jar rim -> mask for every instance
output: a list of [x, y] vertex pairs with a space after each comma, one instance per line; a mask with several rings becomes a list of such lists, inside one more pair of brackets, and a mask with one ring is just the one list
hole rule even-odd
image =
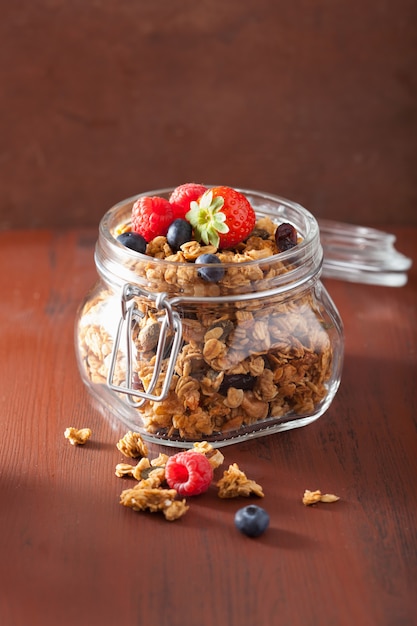
[[[277, 195], [260, 191], [245, 189], [236, 187], [235, 189], [246, 196], [253, 207], [258, 217], [270, 217], [278, 224], [285, 221], [293, 224], [302, 239], [297, 245], [290, 249], [264, 258], [247, 260], [238, 263], [226, 261], [221, 263], [226, 271], [239, 265], [239, 269], [248, 270], [256, 265], [260, 268], [278, 263], [286, 264], [290, 269], [275, 279], [282, 285], [308, 280], [320, 272], [323, 256], [318, 223], [313, 214], [300, 204]], [[138, 198], [145, 196], [157, 196], [168, 197], [175, 187], [166, 187], [137, 194], [115, 203], [102, 217], [99, 227], [99, 237], [96, 247], [96, 262], [98, 269], [111, 274], [117, 279], [130, 280], [135, 276], [133, 272], [126, 271], [126, 277], [121, 275], [129, 262], [151, 263], [160, 269], [191, 267], [191, 263], [150, 257], [130, 249], [117, 241], [117, 230], [122, 223], [128, 224], [132, 206]], [[199, 264], [199, 268], [205, 266]]]
[[[138, 198], [146, 196], [168, 196], [174, 189], [174, 187], [168, 187], [159, 189], [143, 192], [119, 201], [114, 205], [105, 213], [100, 222], [100, 233], [107, 239], [114, 243], [131, 257], [136, 258], [147, 259], [147, 255], [129, 249], [121, 244], [111, 232], [111, 220], [121, 209], [127, 205], [133, 205]], [[236, 187], [235, 189], [246, 196], [255, 196], [264, 198], [266, 200], [277, 202], [300, 211], [308, 221], [309, 229], [307, 233], [302, 233], [303, 240], [297, 244], [297, 251], [310, 245], [311, 241], [315, 240], [319, 233], [319, 228], [318, 223], [313, 214], [300, 204], [280, 196], [273, 194], [254, 190], [250, 190]], [[294, 253], [294, 248], [290, 249], [268, 257], [269, 262], [278, 258], [284, 261], [289, 260]], [[245, 261], [239, 264], [245, 267], [265, 261], [265, 259], [253, 259], [255, 260]], [[165, 259], [153, 259], [160, 265], [172, 265], [173, 262]], [[224, 262], [223, 265], [231, 267], [237, 265], [232, 262]], [[189, 262], [175, 262], [176, 265], [181, 265], [188, 266]], [[207, 185], [207, 187], [212, 187], [215, 185]]]

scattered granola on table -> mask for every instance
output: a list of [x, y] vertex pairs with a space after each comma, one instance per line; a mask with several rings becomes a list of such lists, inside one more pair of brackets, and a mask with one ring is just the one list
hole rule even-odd
[[143, 511], [148, 510], [153, 513], [161, 511], [168, 521], [173, 521], [183, 516], [189, 508], [186, 504], [185, 500], [176, 500], [177, 492], [172, 489], [164, 489], [157, 486], [155, 487], [148, 486], [145, 481], [141, 481], [135, 487], [122, 491], [120, 498], [120, 503], [124, 506], [129, 507], [136, 511]]
[[[185, 514], [189, 507], [184, 500], [178, 498], [179, 492], [172, 488], [166, 488], [167, 480], [165, 469], [168, 460], [180, 455], [197, 454], [205, 457], [214, 470], [221, 466], [224, 460], [223, 454], [206, 441], [194, 443], [193, 448], [171, 456], [161, 453], [154, 460], [143, 456], [136, 465], [125, 463], [117, 463], [115, 473], [119, 478], [132, 477], [139, 481], [134, 487], [122, 491], [120, 498], [120, 503], [137, 511], [143, 511], [148, 510], [152, 512], [161, 511], [169, 522], [179, 518]], [[263, 488], [254, 481], [247, 478], [235, 462], [224, 472], [223, 476], [217, 483], [219, 498], [248, 497], [253, 494], [259, 497], [264, 497]]]
[[209, 461], [213, 469], [214, 470], [222, 464], [224, 460], [224, 456], [219, 449], [215, 449], [212, 445], [205, 441], [201, 442], [196, 442], [192, 445], [194, 450], [201, 453], [205, 455]]
[[119, 477], [130, 476], [139, 481], [146, 476], [147, 477], [151, 474], [160, 476], [163, 483], [164, 478], [164, 469], [166, 462], [169, 457], [165, 454], [161, 454], [154, 459], [150, 460], [146, 457], [141, 458], [135, 466], [127, 463], [120, 463], [116, 465], [115, 474]]
[[218, 496], [221, 498], [234, 498], [239, 496], [248, 497], [253, 494], [262, 498], [264, 495], [262, 487], [254, 481], [247, 478], [244, 472], [240, 470], [237, 464], [233, 463], [224, 473], [222, 478], [217, 482], [218, 492]]
[[131, 458], [144, 457], [148, 456], [148, 449], [146, 444], [141, 435], [132, 431], [128, 431], [123, 438], [118, 441], [116, 445], [120, 452], [126, 456]]
[[90, 428], [84, 428], [78, 429], [74, 427], [67, 427], [64, 433], [65, 438], [69, 440], [72, 445], [84, 445], [88, 440], [91, 436], [92, 432]]
[[127, 463], [120, 463], [116, 465], [115, 472], [116, 477], [122, 477], [129, 476], [135, 478], [136, 480], [140, 480], [141, 469], [139, 467], [139, 463], [135, 466]]
[[307, 506], [320, 502], [330, 503], [338, 501], [340, 498], [333, 494], [324, 494], [319, 490], [312, 491], [308, 490], [305, 490], [302, 500], [303, 504]]

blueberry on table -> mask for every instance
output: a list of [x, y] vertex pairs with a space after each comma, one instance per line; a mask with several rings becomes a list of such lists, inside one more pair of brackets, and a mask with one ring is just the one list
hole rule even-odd
[[262, 508], [256, 505], [248, 505], [238, 510], [235, 515], [235, 524], [238, 530], [249, 537], [258, 537], [268, 528], [270, 519], [268, 513]]
[[125, 232], [118, 235], [117, 239], [120, 243], [126, 247], [135, 251], [143, 254], [146, 252], [146, 248], [147, 244], [143, 236], [138, 233], [132, 232]]
[[175, 252], [177, 252], [183, 244], [191, 240], [192, 238], [192, 227], [190, 223], [186, 220], [181, 218], [176, 218], [170, 225], [168, 229], [166, 237], [169, 245], [171, 249]]
[[196, 258], [195, 265], [210, 265], [210, 267], [201, 267], [197, 272], [198, 276], [207, 282], [219, 282], [223, 278], [225, 271], [220, 259], [214, 254], [205, 253]]

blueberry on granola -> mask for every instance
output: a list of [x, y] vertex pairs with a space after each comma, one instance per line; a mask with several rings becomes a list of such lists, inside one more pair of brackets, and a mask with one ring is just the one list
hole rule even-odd
[[180, 218], [176, 218], [170, 225], [168, 229], [166, 237], [169, 245], [172, 250], [176, 252], [180, 249], [182, 245], [192, 239], [192, 227], [190, 223], [184, 219]]
[[202, 264], [207, 265], [211, 265], [211, 267], [205, 267], [199, 268], [197, 272], [198, 276], [207, 282], [219, 282], [223, 278], [225, 271], [221, 264], [221, 260], [214, 254], [206, 253], [201, 255], [197, 258], [195, 262], [197, 265]]
[[143, 254], [146, 252], [146, 248], [147, 244], [143, 236], [138, 233], [132, 232], [125, 232], [118, 235], [117, 239], [120, 243], [126, 247], [135, 251]]

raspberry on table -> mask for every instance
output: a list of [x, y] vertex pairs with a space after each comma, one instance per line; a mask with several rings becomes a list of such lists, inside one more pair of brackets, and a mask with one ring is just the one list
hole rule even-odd
[[208, 490], [213, 477], [213, 469], [207, 457], [201, 453], [190, 450], [179, 452], [168, 459], [165, 468], [165, 477], [168, 484], [171, 489], [175, 489], [179, 495], [186, 496], [191, 496], [198, 495]]

